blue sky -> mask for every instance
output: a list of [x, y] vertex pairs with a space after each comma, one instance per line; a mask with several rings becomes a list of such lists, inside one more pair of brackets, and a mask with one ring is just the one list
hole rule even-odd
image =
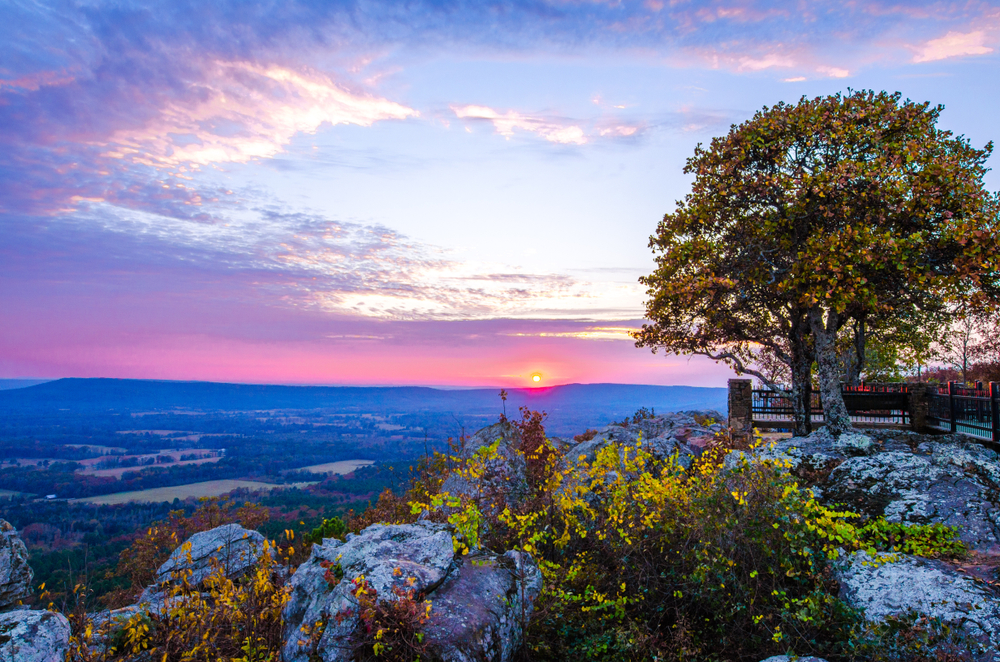
[[[653, 267], [647, 239], [690, 183], [680, 170], [693, 149], [769, 104], [854, 89], [901, 91], [908, 98], [946, 105], [941, 123], [980, 146], [997, 137], [999, 3], [761, 2], [548, 2], [4, 3], [0, 11], [0, 305], [7, 312], [0, 334], [0, 377], [112, 376], [321, 383], [521, 384], [538, 371], [546, 381], [722, 384], [730, 373], [712, 363], [651, 355], [633, 347], [625, 332], [641, 323], [644, 293], [635, 280]], [[989, 173], [987, 185], [1000, 189], [997, 173]]]

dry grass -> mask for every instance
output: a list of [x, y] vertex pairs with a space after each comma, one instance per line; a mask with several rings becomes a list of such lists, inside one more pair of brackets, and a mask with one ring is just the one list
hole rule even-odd
[[225, 479], [174, 486], [127, 492], [77, 499], [72, 501], [106, 505], [112, 505], [130, 502], [172, 502], [175, 498], [183, 500], [190, 497], [200, 498], [224, 495], [234, 490], [244, 488], [252, 490], [261, 490], [284, 489], [307, 486], [314, 483], [271, 484], [254, 481]]

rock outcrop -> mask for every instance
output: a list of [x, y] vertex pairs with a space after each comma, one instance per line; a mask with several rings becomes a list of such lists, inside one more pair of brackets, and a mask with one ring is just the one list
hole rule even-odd
[[889, 521], [918, 524], [939, 523], [957, 527], [959, 538], [972, 549], [985, 552], [1000, 552], [1000, 459], [995, 452], [962, 435], [931, 436], [902, 431], [874, 430], [833, 437], [822, 428], [809, 436], [784, 440], [764, 455], [781, 457], [791, 462], [798, 471], [829, 473], [818, 485], [827, 502], [844, 504], [849, 508], [868, 517], [884, 516]]
[[209, 576], [216, 565], [222, 568], [227, 578], [236, 579], [244, 575], [259, 562], [265, 549], [274, 558], [274, 551], [266, 547], [264, 536], [256, 531], [246, 529], [237, 524], [227, 524], [193, 535], [173, 552], [157, 571], [154, 583], [144, 590], [137, 603], [120, 608], [90, 614], [95, 632], [95, 645], [101, 645], [101, 633], [117, 629], [137, 613], [157, 613], [168, 608], [167, 593], [172, 583], [185, 576], [190, 586], [196, 586]]
[[10, 608], [31, 595], [32, 591], [33, 572], [28, 563], [28, 553], [25, 545], [18, 535], [16, 529], [5, 520], [0, 519], [0, 609]]
[[[377, 600], [397, 600], [411, 591], [414, 597], [421, 596], [430, 603], [430, 619], [421, 627], [432, 658], [458, 662], [486, 659], [507, 662], [520, 647], [522, 633], [542, 584], [540, 573], [531, 557], [523, 553], [456, 555], [451, 530], [446, 525], [423, 521], [407, 525], [373, 525], [342, 543], [330, 538], [313, 547], [311, 558], [297, 569], [291, 579], [291, 597], [284, 611], [285, 631], [284, 659], [289, 662], [305, 662], [315, 655], [326, 662], [351, 660], [355, 635], [360, 625], [356, 590], [361, 584]], [[322, 624], [322, 635], [310, 638], [318, 623]]]
[[699, 455], [709, 444], [716, 434], [724, 431], [723, 416], [715, 410], [702, 411], [686, 411], [648, 418], [627, 425], [613, 424], [598, 430], [593, 438], [566, 449], [566, 457], [573, 461], [593, 462], [600, 450], [613, 443], [635, 446], [641, 438], [643, 448], [657, 457], [664, 458], [676, 452], [683, 458]]
[[879, 553], [877, 560], [862, 551], [851, 555], [838, 565], [835, 574], [841, 586], [841, 598], [851, 606], [864, 610], [865, 618], [871, 621], [878, 621], [888, 617], [906, 617], [918, 613], [937, 619], [966, 634], [986, 652], [993, 651], [992, 656], [976, 658], [982, 660], [1000, 660], [1000, 611], [1000, 596], [973, 578], [957, 571], [943, 562], [904, 555]]
[[61, 614], [48, 611], [21, 609], [0, 614], [0, 662], [64, 662], [69, 648], [70, 626], [66, 618]]
[[[256, 531], [246, 529], [237, 524], [226, 524], [193, 535], [172, 553], [157, 571], [154, 583], [143, 592], [139, 603], [155, 603], [161, 599], [161, 593], [174, 581], [190, 572], [187, 582], [195, 587], [212, 573], [217, 564], [222, 568], [226, 577], [233, 579], [240, 577], [257, 564], [266, 547], [264, 536]], [[269, 550], [273, 557], [273, 550]]]

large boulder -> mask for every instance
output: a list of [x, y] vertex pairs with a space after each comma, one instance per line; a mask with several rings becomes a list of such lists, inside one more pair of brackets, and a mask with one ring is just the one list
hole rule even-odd
[[459, 558], [455, 567], [442, 584], [429, 597], [432, 604], [430, 619], [424, 628], [425, 639], [434, 658], [449, 662], [476, 662], [487, 659], [505, 662], [514, 659], [521, 646], [524, 633], [533, 610], [533, 603], [542, 590], [542, 576], [532, 558], [524, 552], [508, 551], [500, 556], [482, 553]]
[[28, 563], [28, 553], [25, 545], [18, 535], [16, 529], [5, 520], [0, 519], [0, 609], [8, 608], [31, 595], [32, 591], [33, 572]]
[[833, 437], [822, 427], [808, 436], [783, 440], [761, 451], [761, 457], [785, 460], [797, 475], [817, 484], [817, 491], [827, 503], [842, 505], [869, 518], [883, 516], [890, 521], [918, 524], [939, 523], [956, 527], [960, 539], [972, 549], [984, 552], [1000, 552], [1000, 459], [994, 451], [963, 435], [926, 435], [906, 431], [870, 430]]
[[68, 621], [62, 614], [48, 611], [21, 609], [0, 614], [0, 662], [64, 662], [68, 651], [71, 631]]
[[971, 548], [981, 551], [1000, 551], [1000, 465], [996, 453], [975, 442], [957, 438], [938, 441], [931, 437], [913, 435], [908, 438], [915, 446], [884, 442], [878, 445], [884, 450], [868, 455], [847, 458], [832, 470], [823, 489], [826, 500], [846, 504], [849, 508], [869, 517], [883, 516], [890, 521], [920, 524], [939, 523], [957, 528], [959, 538]]
[[[849, 556], [836, 566], [835, 575], [840, 584], [841, 598], [852, 607], [864, 610], [865, 619], [877, 622], [888, 617], [908, 618], [916, 613], [935, 618], [964, 633], [973, 640], [985, 651], [1000, 651], [1000, 597], [974, 578], [957, 571], [943, 562], [899, 554], [878, 553], [875, 558], [862, 551]], [[1000, 654], [992, 657], [976, 658], [987, 660], [1000, 660]]]
[[300, 566], [291, 578], [291, 596], [284, 610], [285, 632], [284, 659], [288, 662], [305, 662], [317, 656], [324, 662], [351, 660], [355, 635], [361, 625], [355, 591], [362, 581], [378, 601], [397, 600], [408, 592], [431, 603], [430, 618], [423, 626], [424, 639], [434, 657], [449, 661], [488, 659], [506, 662], [519, 647], [523, 629], [541, 587], [541, 576], [531, 557], [521, 553], [456, 555], [450, 527], [425, 520], [408, 525], [373, 525], [343, 542], [326, 538], [321, 545], [314, 545], [310, 559]]
[[220, 566], [227, 577], [234, 579], [243, 575], [258, 563], [265, 549], [265, 537], [258, 532], [246, 529], [237, 524], [226, 524], [207, 531], [196, 533], [175, 550], [157, 571], [154, 584], [144, 592], [141, 602], [155, 601], [157, 592], [191, 571], [187, 580], [193, 587], [199, 584], [214, 571], [216, 565]]

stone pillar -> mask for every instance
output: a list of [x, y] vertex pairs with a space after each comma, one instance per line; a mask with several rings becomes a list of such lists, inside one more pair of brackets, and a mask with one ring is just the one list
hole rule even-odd
[[922, 433], [925, 431], [927, 418], [929, 411], [927, 393], [929, 386], [924, 381], [910, 384], [908, 395], [908, 412], [910, 419], [910, 424], [911, 430], [918, 433]]
[[752, 381], [748, 379], [729, 379], [728, 384], [728, 425], [734, 437], [746, 437], [752, 434], [753, 427], [752, 414]]

